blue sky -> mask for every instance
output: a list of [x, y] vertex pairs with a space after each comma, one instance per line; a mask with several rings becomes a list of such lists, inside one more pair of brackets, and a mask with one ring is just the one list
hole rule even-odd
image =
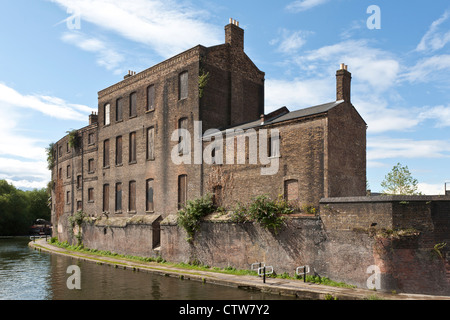
[[[82, 0], [13, 0], [0, 3], [0, 179], [6, 179], [20, 188], [43, 188], [51, 178], [46, 166], [45, 147], [61, 138], [69, 130], [86, 126], [89, 114], [97, 109], [97, 92], [121, 80], [129, 69], [138, 72], [198, 44], [209, 46], [224, 43], [224, 28], [230, 17], [238, 20], [245, 31], [245, 51], [260, 69], [266, 73], [266, 113], [286, 105], [291, 111], [335, 100], [335, 72], [343, 62], [352, 74], [352, 102], [369, 126], [367, 134], [367, 178], [372, 191], [381, 191], [380, 183], [397, 162], [408, 166], [423, 192], [429, 194], [443, 194], [444, 181], [450, 181], [450, 13], [450, 3], [445, 0], [421, 1], [355, 0], [220, 1]], [[379, 29], [370, 29], [367, 22], [375, 12], [367, 10], [373, 4], [380, 9]]]

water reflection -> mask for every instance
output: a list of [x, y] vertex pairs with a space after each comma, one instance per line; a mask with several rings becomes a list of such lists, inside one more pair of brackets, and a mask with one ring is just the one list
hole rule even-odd
[[[284, 297], [256, 292], [250, 292], [229, 287], [215, 285], [170, 277], [166, 277], [144, 272], [135, 272], [107, 265], [102, 265], [63, 256], [39, 252], [31, 249], [27, 245], [29, 238], [14, 238], [12, 239], [0, 239], [0, 299], [27, 300], [141, 300], [239, 300], [289, 299]], [[81, 290], [68, 290], [66, 282], [71, 275], [66, 272], [69, 265], [79, 265], [81, 273]]]

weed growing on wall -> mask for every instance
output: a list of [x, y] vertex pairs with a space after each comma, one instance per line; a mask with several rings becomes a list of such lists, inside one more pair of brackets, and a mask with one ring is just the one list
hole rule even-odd
[[194, 236], [196, 232], [199, 228], [201, 219], [207, 215], [215, 211], [215, 207], [212, 200], [212, 196], [208, 194], [203, 197], [193, 200], [188, 200], [182, 209], [178, 210], [178, 216], [177, 220], [178, 224], [185, 229], [188, 235], [187, 241], [189, 242], [193, 241]]

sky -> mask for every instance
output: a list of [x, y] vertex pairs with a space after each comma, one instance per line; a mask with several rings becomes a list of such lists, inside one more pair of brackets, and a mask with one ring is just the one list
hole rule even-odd
[[284, 106], [292, 111], [336, 100], [336, 71], [343, 62], [352, 74], [352, 103], [367, 123], [367, 181], [372, 192], [381, 192], [381, 181], [397, 162], [407, 166], [423, 194], [444, 194], [444, 181], [450, 181], [450, 5], [448, 0], [425, 1], [385, 0], [288, 0], [284, 1], [228, 0], [198, 1], [152, 0], [3, 0], [0, 4], [0, 177], [21, 189], [44, 188], [52, 176], [47, 168], [45, 148], [62, 138], [68, 131], [87, 126], [89, 113], [97, 110], [97, 92], [122, 80], [128, 70], [139, 72], [198, 44], [210, 46], [224, 43], [224, 27], [231, 18], [236, 19], [245, 31], [245, 51], [259, 69], [265, 72], [265, 113]]

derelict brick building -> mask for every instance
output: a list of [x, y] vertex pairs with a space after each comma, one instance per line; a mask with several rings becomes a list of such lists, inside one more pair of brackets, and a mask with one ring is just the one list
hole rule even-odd
[[[265, 194], [276, 197], [280, 194], [299, 205], [318, 206], [321, 198], [366, 195], [366, 125], [350, 101], [351, 75], [344, 64], [336, 74], [336, 100], [322, 105], [291, 112], [285, 107], [264, 115], [264, 73], [258, 69], [244, 52], [244, 32], [234, 20], [225, 27], [225, 43], [211, 47], [197, 46], [139, 73], [129, 72], [122, 81], [98, 92], [98, 114], [91, 114], [88, 126], [76, 131], [80, 141], [78, 147], [70, 148], [67, 135], [55, 144], [55, 163], [52, 173], [54, 184], [52, 215], [59, 236], [66, 238], [68, 225], [65, 218], [80, 210], [93, 217], [128, 218], [142, 215], [155, 222], [175, 212], [188, 199], [193, 199], [211, 192], [217, 204], [230, 209], [238, 202], [247, 202], [254, 196]], [[192, 163], [175, 164], [172, 160], [172, 152], [179, 142], [171, 136], [176, 129], [185, 127], [191, 134], [191, 151], [200, 137], [195, 134], [195, 124], [201, 122], [200, 136], [209, 129], [254, 131], [259, 132], [263, 129], [279, 131], [279, 153], [268, 148], [268, 160], [278, 160], [276, 173], [261, 175], [261, 167], [270, 167], [270, 164], [230, 163], [194, 164], [194, 154], [189, 154]], [[208, 147], [208, 139], [202, 138], [201, 145], [202, 152]], [[225, 146], [214, 153], [227, 150]], [[245, 159], [250, 157], [247, 149]]]

